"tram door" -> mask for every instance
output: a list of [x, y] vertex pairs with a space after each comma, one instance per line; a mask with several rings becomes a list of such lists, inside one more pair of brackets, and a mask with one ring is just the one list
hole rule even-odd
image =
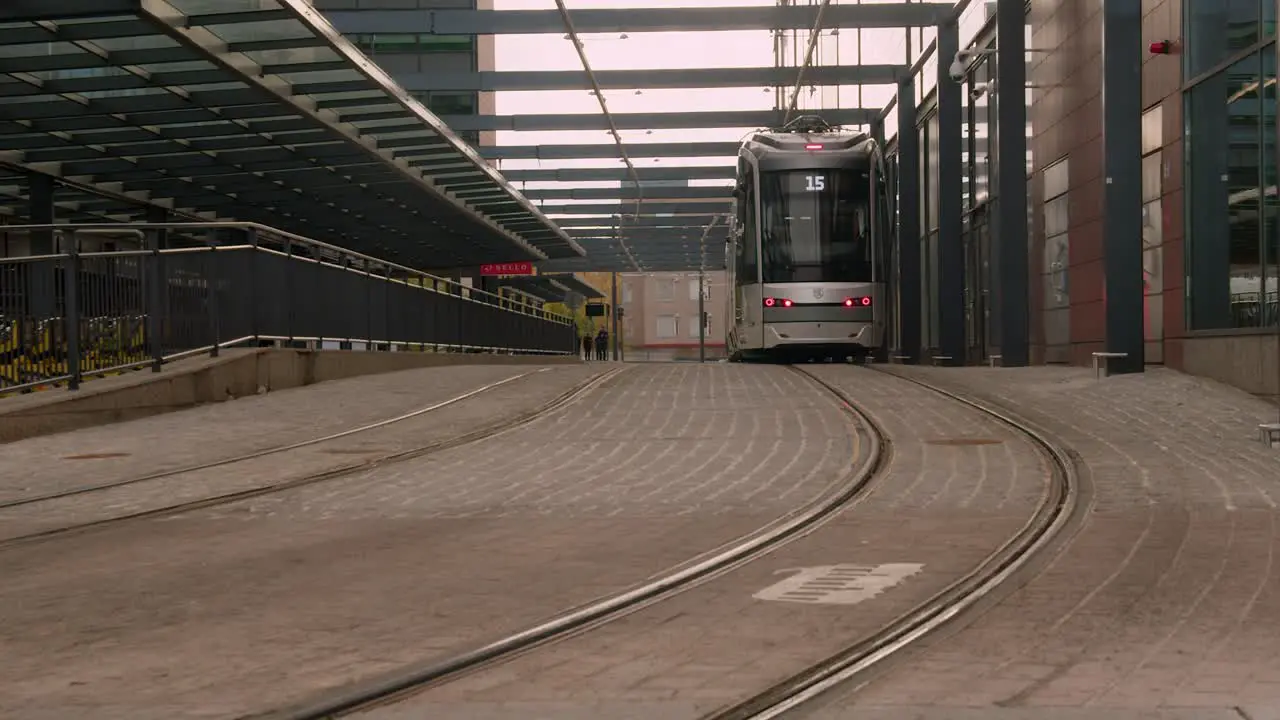
[[990, 236], [987, 215], [987, 204], [982, 204], [966, 215], [964, 230], [965, 266], [965, 304], [967, 363], [981, 363], [987, 359], [989, 347], [990, 291], [990, 275], [989, 259], [990, 253]]

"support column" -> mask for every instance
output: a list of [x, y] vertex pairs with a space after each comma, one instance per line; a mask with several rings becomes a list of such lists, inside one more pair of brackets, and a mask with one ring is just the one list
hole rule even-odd
[[921, 352], [921, 310], [920, 205], [919, 143], [914, 78], [899, 80], [897, 101], [898, 140], [897, 187], [898, 223], [895, 241], [897, 317], [897, 352], [906, 357], [908, 362], [915, 363], [919, 361]]
[[958, 50], [958, 23], [952, 20], [938, 28], [937, 51], [938, 142], [939, 162], [938, 203], [939, 224], [938, 245], [938, 285], [936, 300], [939, 304], [939, 354], [953, 358], [944, 364], [963, 364], [965, 355], [965, 271], [962, 217], [963, 170], [961, 85], [950, 78], [949, 67]]
[[1102, 98], [1104, 158], [1104, 210], [1103, 227], [1106, 351], [1127, 354], [1108, 362], [1109, 374], [1142, 372], [1144, 368], [1144, 346], [1141, 193], [1141, 122], [1142, 0], [1103, 0], [1103, 77]]
[[[51, 263], [38, 262], [28, 266], [28, 297], [27, 314], [37, 318], [50, 318], [57, 313], [57, 304], [55, 271]], [[50, 224], [55, 222], [54, 192], [56, 184], [51, 176], [40, 173], [30, 173], [28, 177], [29, 192], [27, 214], [31, 224]], [[50, 230], [36, 230], [29, 234], [29, 255], [47, 255], [56, 253], [59, 249], [56, 245], [54, 232]]]
[[616, 362], [619, 361], [619, 342], [618, 301], [618, 272], [611, 272], [611, 294], [609, 312], [610, 339], [612, 352], [612, 360]]
[[996, 93], [999, 98], [996, 109], [997, 123], [996, 213], [992, 221], [996, 250], [996, 270], [999, 293], [1000, 350], [1002, 366], [1025, 367], [1030, 363], [1029, 290], [1030, 280], [1026, 167], [1026, 133], [1027, 111], [1025, 99], [1026, 76], [1025, 7], [1023, 0], [998, 0], [997, 15]]

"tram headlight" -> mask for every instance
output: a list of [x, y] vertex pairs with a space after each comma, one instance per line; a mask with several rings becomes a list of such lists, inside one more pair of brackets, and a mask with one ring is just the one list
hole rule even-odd
[[868, 307], [872, 305], [872, 298], [869, 296], [864, 296], [862, 297], [853, 297], [844, 299], [843, 304], [846, 307], [856, 307], [854, 306]]
[[793, 303], [790, 299], [782, 299], [781, 303], [783, 307], [790, 307], [794, 304]]
[[845, 298], [843, 302], [845, 307], [853, 307], [856, 301], [852, 298]]
[[764, 298], [763, 303], [765, 307], [773, 307], [778, 303], [775, 299], [771, 297], [766, 297], [768, 298]]

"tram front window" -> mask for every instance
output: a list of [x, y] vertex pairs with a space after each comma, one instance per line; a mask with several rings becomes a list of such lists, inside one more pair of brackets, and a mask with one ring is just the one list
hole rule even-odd
[[825, 169], [761, 173], [761, 230], [764, 283], [800, 282], [868, 282], [872, 280], [872, 265], [869, 202], [869, 173], [865, 170], [840, 170]]

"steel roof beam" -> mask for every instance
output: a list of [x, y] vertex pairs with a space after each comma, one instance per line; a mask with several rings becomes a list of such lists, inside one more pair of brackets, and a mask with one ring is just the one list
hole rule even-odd
[[[525, 196], [534, 199], [613, 199], [618, 200], [633, 199], [640, 195], [634, 188], [622, 187], [613, 188], [570, 188], [532, 189], [524, 191]], [[732, 187], [676, 187], [648, 188], [649, 192], [643, 194], [647, 201], [658, 201], [678, 199], [701, 198], [722, 199], [726, 201], [731, 197]]]
[[[510, 170], [503, 173], [510, 181], [517, 182], [572, 182], [625, 181], [630, 180], [630, 173], [624, 169], [602, 168], [575, 168], [571, 169], [552, 169]], [[638, 168], [637, 173], [642, 182], [649, 181], [670, 181], [731, 179], [736, 177], [736, 168], [732, 164], [722, 166], [664, 167], [652, 167]]]
[[[773, 126], [782, 123], [784, 112], [764, 109], [764, 111], [710, 111], [651, 113], [614, 113], [612, 116], [619, 130], [761, 127]], [[493, 116], [489, 115], [445, 115], [440, 118], [456, 131], [604, 131], [610, 129], [603, 114], [577, 114], [541, 114]], [[880, 109], [845, 108], [821, 111], [822, 118], [833, 125], [858, 125], [869, 124], [879, 118]]]
[[[727, 212], [730, 206], [728, 199], [703, 200], [687, 199], [676, 203], [650, 200], [642, 203], [642, 217], [648, 217], [658, 214], [705, 214]], [[540, 205], [544, 213], [558, 215], [622, 215], [630, 218], [636, 206], [631, 203], [602, 202], [566, 205]]]
[[[574, 10], [574, 21], [579, 33], [615, 33], [758, 30], [778, 29], [807, 30], [815, 24], [815, 8], [803, 6], [674, 8], [619, 8]], [[325, 13], [341, 33], [348, 34], [428, 33], [447, 35], [563, 34], [562, 18], [555, 10], [503, 10], [499, 11], [442, 9], [438, 10], [329, 11]], [[952, 2], [840, 5], [829, 8], [825, 26], [839, 28], [898, 28], [935, 26], [949, 17], [954, 7]]]
[[[508, 146], [481, 148], [481, 154], [487, 159], [530, 159], [553, 160], [576, 159], [620, 159], [616, 146], [611, 144], [556, 144], [521, 146]], [[637, 143], [629, 146], [627, 153], [633, 157], [659, 158], [664, 157], [708, 157], [725, 156], [736, 158], [741, 144], [735, 142], [695, 142], [691, 143]]]
[[[676, 227], [682, 228], [693, 227], [702, 227], [710, 223], [713, 218], [717, 218], [721, 214], [706, 214], [702, 215], [688, 215], [664, 217], [645, 216], [638, 219], [625, 219], [622, 226], [627, 229], [639, 227], [655, 227], [659, 228]], [[575, 217], [573, 218], [559, 218], [554, 220], [562, 229], [577, 228], [614, 228], [618, 222], [618, 217]]]
[[[614, 70], [594, 72], [602, 89], [661, 89], [771, 87], [785, 86], [794, 82], [794, 68], [758, 67], [754, 68], [714, 68]], [[397, 74], [397, 81], [410, 90], [445, 92], [480, 91], [538, 91], [591, 90], [591, 84], [583, 71], [506, 71], [403, 73]], [[909, 71], [909, 66], [886, 65], [813, 66], [805, 75], [806, 85], [894, 84]]]

